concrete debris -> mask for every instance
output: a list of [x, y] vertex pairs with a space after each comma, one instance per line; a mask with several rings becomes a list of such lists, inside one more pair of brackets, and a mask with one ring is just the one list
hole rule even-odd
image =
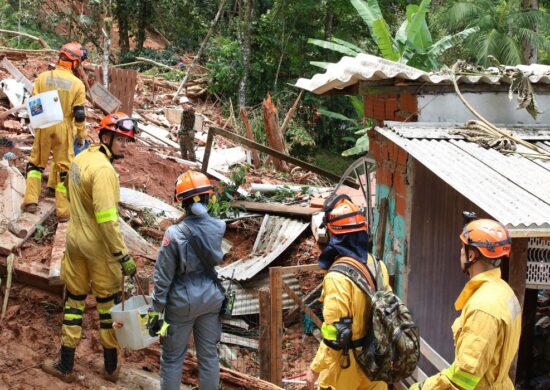
[[28, 95], [25, 91], [24, 85], [21, 83], [13, 79], [5, 79], [0, 82], [0, 90], [1, 92], [0, 97], [7, 97], [10, 103], [11, 107], [16, 107], [22, 105], [25, 99]]

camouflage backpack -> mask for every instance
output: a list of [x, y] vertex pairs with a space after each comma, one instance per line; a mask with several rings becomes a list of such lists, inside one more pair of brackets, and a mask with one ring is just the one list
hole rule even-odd
[[[382, 272], [377, 261], [373, 257], [367, 266], [349, 257], [338, 258], [329, 271], [343, 274], [352, 280], [370, 299], [372, 307], [365, 320], [368, 325], [367, 334], [361, 347], [354, 350], [355, 359], [369, 379], [375, 381], [383, 381], [389, 384], [397, 382], [410, 376], [418, 364], [420, 356], [420, 335], [409, 310], [393, 292], [385, 290]], [[371, 274], [376, 276], [376, 285], [374, 282]]]

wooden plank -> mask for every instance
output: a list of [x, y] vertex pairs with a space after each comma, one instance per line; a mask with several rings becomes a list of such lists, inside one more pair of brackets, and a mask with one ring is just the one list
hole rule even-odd
[[109, 114], [117, 111], [121, 104], [120, 100], [116, 97], [100, 83], [96, 81], [90, 89], [90, 93], [92, 97], [95, 104], [105, 113]]
[[[48, 291], [61, 295], [63, 288], [62, 286], [50, 286], [48, 279], [48, 272], [43, 270], [44, 269], [33, 264], [23, 264], [20, 258], [16, 258], [14, 265], [13, 279], [18, 282]], [[0, 256], [0, 275], [6, 275], [6, 257]]]
[[[205, 173], [208, 167], [209, 156], [214, 134], [220, 135], [244, 146], [250, 149], [255, 149], [293, 164], [325, 177], [326, 177], [335, 182], [340, 182], [341, 176], [333, 173], [298, 159], [285, 154], [266, 146], [259, 144], [239, 135], [223, 129], [215, 127], [210, 127], [209, 130], [208, 139], [213, 138], [210, 142], [210, 148], [207, 139], [207, 144], [203, 160], [202, 172]], [[359, 184], [355, 181], [348, 178], [343, 182], [347, 185], [355, 189], [360, 189]]]
[[121, 103], [120, 110], [125, 113], [131, 116], [133, 109], [133, 104], [135, 92], [135, 88], [137, 83], [137, 72], [133, 70], [110, 68], [109, 73], [110, 81], [109, 86], [109, 90]]
[[271, 309], [270, 348], [271, 358], [270, 356], [271, 366], [270, 374], [271, 378], [270, 381], [278, 386], [282, 386], [282, 337], [283, 333], [282, 312], [282, 278], [281, 267], [270, 267], [270, 273]]
[[277, 203], [263, 203], [259, 202], [243, 201], [238, 200], [231, 202], [231, 206], [235, 208], [243, 208], [247, 211], [261, 212], [265, 213], [276, 214], [282, 214], [298, 216], [305, 217], [311, 217], [315, 213], [319, 212], [319, 209], [315, 208], [308, 207], [304, 207], [293, 205], [285, 205]]
[[435, 350], [422, 338], [420, 340], [420, 349], [421, 353], [437, 370], [441, 371], [446, 369], [451, 365]]
[[283, 280], [282, 282], [282, 286], [284, 290], [293, 300], [304, 312], [304, 313], [308, 315], [319, 329], [322, 327], [322, 322], [319, 318], [310, 308], [306, 306], [304, 302]]
[[62, 285], [63, 283], [60, 277], [61, 262], [65, 251], [66, 237], [67, 233], [68, 223], [58, 223], [51, 254], [49, 270], [49, 275], [48, 277], [50, 285]]
[[24, 213], [17, 219], [16, 223], [23, 228], [27, 230], [27, 235], [22, 238], [17, 237], [7, 230], [0, 235], [0, 255], [8, 255], [18, 249], [34, 232], [36, 228], [36, 225], [41, 224], [55, 211], [55, 201], [52, 199], [44, 199], [39, 204], [37, 212], [33, 214], [29, 213]]
[[[249, 140], [254, 141], [254, 138], [250, 123], [246, 112], [244, 108], [242, 107], [241, 106], [240, 113], [245, 129], [246, 132], [246, 136]], [[257, 150], [251, 150], [253, 163], [254, 166], [257, 170], [260, 166], [261, 161], [259, 154]]]
[[259, 296], [260, 318], [260, 343], [259, 347], [260, 369], [260, 378], [271, 382], [271, 356], [270, 352], [271, 346], [271, 335], [270, 331], [271, 323], [271, 294], [269, 288], [260, 288], [258, 291]]
[[142, 237], [128, 224], [121, 218], [119, 218], [120, 228], [122, 233], [124, 237], [125, 242], [130, 253], [142, 256], [152, 260], [156, 260], [158, 253], [158, 249], [156, 248]]
[[375, 253], [375, 258], [382, 260], [383, 258], [385, 241], [386, 231], [387, 218], [388, 214], [388, 198], [382, 198], [380, 202], [379, 217], [377, 228], [376, 236]]
[[[508, 283], [513, 290], [518, 300], [523, 312], [526, 285], [527, 263], [527, 251], [529, 238], [512, 238], [512, 249], [510, 255], [509, 262]], [[516, 354], [509, 371], [509, 376], [515, 384], [516, 378], [518, 355]]]
[[26, 91], [32, 94], [33, 88], [33, 84], [24, 74], [20, 72], [18, 68], [11, 63], [8, 58], [3, 58], [0, 64], [3, 68], [9, 72], [17, 81], [23, 84]]
[[317, 264], [307, 264], [303, 265], [291, 266], [285, 267], [281, 267], [281, 272], [284, 274], [290, 274], [288, 273], [294, 274], [300, 272], [318, 272], [322, 271], [321, 267]]
[[[156, 140], [174, 148], [174, 149], [179, 150], [180, 148], [179, 144], [173, 141], [166, 137], [155, 133], [153, 130], [155, 127], [151, 125], [144, 125], [138, 122], [138, 126], [139, 130], [145, 133]], [[168, 132], [168, 130], [159, 127], [157, 128], [163, 132], [169, 133]]]

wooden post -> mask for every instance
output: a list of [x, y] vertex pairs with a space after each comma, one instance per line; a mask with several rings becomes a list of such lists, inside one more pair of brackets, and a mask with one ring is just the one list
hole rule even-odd
[[[510, 256], [509, 263], [508, 282], [515, 294], [523, 310], [526, 284], [527, 260], [527, 256], [528, 238], [514, 238], [512, 241], [512, 250]], [[517, 363], [518, 356], [516, 355], [510, 368], [509, 375], [514, 383], [516, 379]]]
[[282, 302], [282, 278], [281, 267], [270, 267], [270, 274], [271, 308], [271, 319], [270, 340], [271, 344], [270, 349], [271, 371], [271, 382], [280, 386], [282, 385]]
[[[287, 154], [284, 139], [279, 127], [276, 108], [272, 101], [271, 97], [268, 93], [268, 97], [262, 102], [264, 125], [268, 141], [268, 142], [272, 148], [284, 154]], [[287, 163], [277, 158], [272, 158], [273, 164], [276, 169], [280, 171], [288, 171]]]
[[271, 347], [271, 293], [269, 289], [265, 287], [260, 289], [259, 290], [260, 322], [260, 337], [259, 341], [260, 367], [260, 378], [271, 382], [271, 353], [270, 355]]
[[206, 174], [207, 173], [209, 160], [212, 146], [213, 145], [214, 135], [215, 132], [213, 128], [209, 128], [205, 150], [203, 157], [202, 168], [202, 173]]
[[388, 207], [388, 198], [382, 198], [380, 202], [379, 215], [378, 226], [377, 224], [376, 240], [375, 257], [379, 260], [383, 260], [384, 249], [385, 241], [385, 234], [387, 221]]
[[[240, 108], [240, 113], [246, 132], [246, 137], [252, 141], [254, 141], [254, 138], [252, 130], [249, 121], [248, 117], [244, 108]], [[251, 150], [252, 154], [253, 164], [257, 170], [260, 166], [260, 159], [258, 151], [254, 149]]]

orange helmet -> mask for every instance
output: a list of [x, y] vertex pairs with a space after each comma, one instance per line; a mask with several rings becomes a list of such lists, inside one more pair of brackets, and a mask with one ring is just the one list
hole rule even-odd
[[489, 219], [476, 219], [465, 225], [460, 236], [461, 241], [468, 246], [475, 247], [479, 250], [484, 257], [494, 259], [510, 255], [511, 247], [511, 240], [508, 231], [503, 225], [496, 221]]
[[204, 194], [214, 194], [214, 188], [206, 175], [196, 171], [188, 170], [177, 178], [175, 188], [175, 200], [182, 202], [192, 198], [196, 201], [199, 201], [194, 197]]
[[340, 195], [333, 199], [329, 199], [325, 204], [325, 215], [324, 220], [329, 232], [336, 235], [362, 231], [366, 231], [368, 227], [367, 224], [364, 210], [355, 205], [347, 195]]
[[81, 62], [87, 59], [88, 50], [79, 43], [77, 42], [69, 42], [61, 47], [58, 55], [63, 56], [70, 60], [75, 61]]
[[101, 121], [99, 127], [96, 129], [99, 131], [104, 130], [109, 131], [126, 136], [135, 141], [135, 136], [138, 132], [137, 122], [126, 114], [122, 112], [116, 112], [111, 114], [106, 115]]

